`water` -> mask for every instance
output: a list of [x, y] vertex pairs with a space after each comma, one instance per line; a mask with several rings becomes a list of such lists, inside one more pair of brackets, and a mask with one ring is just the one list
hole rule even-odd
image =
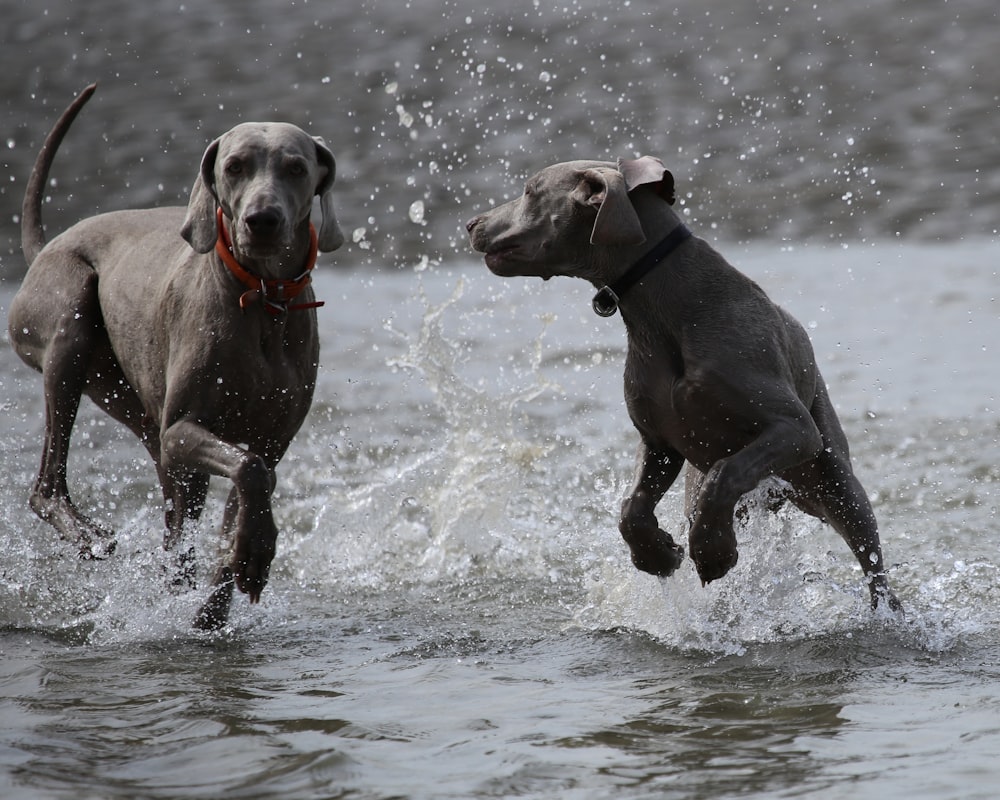
[[[78, 501], [120, 529], [122, 540], [114, 560], [79, 563], [27, 509], [24, 498], [39, 455], [38, 381], [3, 350], [5, 417], [2, 550], [2, 789], [11, 797], [456, 797], [755, 796], [988, 797], [994, 792], [1000, 600], [995, 553], [998, 424], [988, 368], [1000, 331], [984, 245], [778, 250], [762, 245], [733, 249], [733, 258], [809, 325], [883, 531], [894, 586], [909, 611], [903, 624], [870, 615], [855, 562], [830, 530], [790, 510], [770, 518], [751, 505], [739, 567], [723, 581], [701, 590], [689, 561], [676, 577], [662, 582], [632, 570], [615, 529], [615, 510], [630, 476], [634, 438], [621, 403], [622, 326], [593, 316], [584, 283], [503, 281], [470, 264], [412, 272], [319, 271], [324, 362], [314, 411], [280, 470], [276, 506], [282, 536], [270, 586], [256, 609], [238, 598], [230, 628], [220, 637], [195, 636], [186, 625], [202, 596], [164, 591], [156, 485], [142, 451], [87, 404], [81, 416], [71, 474]], [[204, 571], [210, 568], [224, 490], [217, 486], [199, 540]], [[674, 493], [661, 504], [661, 519], [682, 537], [680, 498]], [[890, 281], [905, 265], [910, 281]]]
[[[98, 0], [10, 8], [0, 56], [5, 136], [0, 265], [8, 278], [21, 272], [15, 218], [34, 149], [55, 113], [86, 80], [102, 85], [61, 152], [46, 218], [54, 230], [93, 210], [181, 201], [206, 141], [239, 119], [282, 116], [325, 135], [339, 156], [342, 223], [354, 238], [317, 269], [323, 356], [315, 407], [280, 469], [275, 504], [281, 536], [271, 582], [257, 608], [237, 597], [230, 627], [218, 636], [195, 635], [187, 625], [205, 592], [166, 592], [159, 492], [145, 452], [89, 404], [83, 405], [71, 454], [70, 483], [78, 502], [121, 533], [115, 558], [82, 564], [26, 507], [42, 434], [40, 380], [0, 347], [0, 469], [0, 796], [14, 798], [173, 798], [768, 797], [993, 798], [1000, 741], [997, 350], [996, 127], [994, 3], [842, 3], [838, 7], [627, 3], [612, 13], [581, 2], [488, 11], [463, 2], [300, 4], [283, 13], [272, 3], [126, 4]], [[893, 584], [909, 613], [902, 623], [869, 612], [855, 561], [831, 530], [790, 510], [767, 516], [750, 497], [737, 570], [702, 590], [689, 563], [666, 582], [633, 571], [614, 525], [630, 477], [635, 439], [621, 399], [622, 323], [593, 316], [587, 284], [495, 279], [466, 249], [459, 223], [546, 161], [627, 151], [663, 154], [677, 176], [691, 223], [807, 325], [879, 519]], [[212, 566], [225, 487], [215, 483], [198, 541], [202, 579]], [[683, 540], [681, 502], [675, 490], [660, 505], [661, 522]], [[0, 310], [5, 312], [16, 283], [0, 283]]]

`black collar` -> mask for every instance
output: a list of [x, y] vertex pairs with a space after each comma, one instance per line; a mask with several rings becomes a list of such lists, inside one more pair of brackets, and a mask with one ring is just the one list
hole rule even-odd
[[691, 231], [681, 222], [650, 251], [633, 264], [619, 280], [610, 285], [606, 285], [600, 289], [594, 297], [592, 303], [594, 310], [599, 316], [606, 317], [613, 316], [617, 310], [621, 298], [627, 290], [642, 279], [646, 274], [674, 251], [678, 246], [692, 235]]

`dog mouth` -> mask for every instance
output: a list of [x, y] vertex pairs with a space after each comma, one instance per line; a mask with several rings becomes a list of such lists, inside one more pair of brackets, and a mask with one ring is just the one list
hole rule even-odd
[[486, 252], [484, 260], [487, 267], [493, 272], [497, 274], [501, 274], [506, 271], [511, 263], [517, 260], [515, 256], [518, 249], [516, 246], [510, 246], [491, 249]]
[[288, 247], [287, 238], [279, 232], [258, 233], [246, 228], [237, 239], [236, 246], [243, 255], [253, 258], [269, 257], [281, 255]]
[[277, 257], [283, 255], [290, 250], [285, 244], [274, 242], [254, 242], [247, 243], [242, 250], [246, 255], [254, 258]]
[[522, 246], [515, 245], [488, 250], [485, 255], [485, 264], [492, 273], [500, 277], [539, 277], [546, 281], [557, 274], [561, 274], [550, 265], [526, 253]]

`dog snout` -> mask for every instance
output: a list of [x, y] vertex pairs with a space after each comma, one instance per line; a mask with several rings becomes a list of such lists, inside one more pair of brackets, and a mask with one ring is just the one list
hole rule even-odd
[[247, 228], [254, 237], [272, 238], [279, 232], [282, 221], [282, 216], [276, 208], [269, 206], [251, 212], [246, 215], [244, 221]]
[[484, 214], [478, 214], [467, 221], [465, 227], [469, 235], [469, 241], [474, 251], [481, 252], [486, 252], [490, 245], [490, 238], [487, 231], [487, 227], [484, 223], [486, 218]]

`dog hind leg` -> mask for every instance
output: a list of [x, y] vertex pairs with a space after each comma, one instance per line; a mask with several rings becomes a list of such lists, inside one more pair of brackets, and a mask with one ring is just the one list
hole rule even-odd
[[[45, 434], [40, 470], [30, 496], [30, 505], [37, 515], [57, 529], [62, 537], [77, 544], [81, 558], [102, 558], [114, 550], [114, 536], [111, 531], [80, 512], [70, 498], [67, 482], [67, 464], [69, 445], [81, 398], [86, 388], [93, 354], [104, 336], [102, 319], [97, 294], [97, 276], [87, 267], [80, 277], [80, 269], [69, 268], [70, 277], [78, 277], [76, 281], [64, 282], [57, 296], [47, 293], [39, 297], [28, 291], [12, 304], [10, 329], [13, 343], [23, 358], [42, 372], [45, 402]], [[51, 315], [52, 305], [66, 309], [60, 316]], [[46, 329], [46, 317], [55, 321]], [[40, 321], [38, 328], [33, 327], [36, 320]]]
[[821, 446], [820, 432], [802, 409], [802, 413], [778, 417], [745, 448], [716, 462], [700, 480], [698, 499], [694, 506], [693, 520], [689, 532], [689, 547], [700, 578], [704, 584], [722, 577], [738, 562], [736, 535], [733, 527], [735, 506], [742, 496], [753, 489], [767, 476], [780, 473], [814, 456]]
[[891, 611], [900, 612], [903, 607], [888, 585], [876, 518], [865, 491], [853, 472], [848, 461], [835, 449], [826, 449], [818, 459], [792, 481], [795, 492], [791, 501], [802, 510], [827, 522], [840, 534], [858, 561], [867, 580], [871, 597], [871, 604], [874, 609], [884, 600]]
[[796, 470], [789, 477], [795, 491], [792, 502], [804, 511], [826, 521], [840, 534], [856, 557], [868, 582], [872, 607], [876, 608], [884, 599], [891, 611], [902, 612], [902, 605], [888, 586], [876, 518], [867, 495], [852, 469], [848, 441], [820, 377], [811, 413], [822, 435], [823, 446], [816, 459]]

